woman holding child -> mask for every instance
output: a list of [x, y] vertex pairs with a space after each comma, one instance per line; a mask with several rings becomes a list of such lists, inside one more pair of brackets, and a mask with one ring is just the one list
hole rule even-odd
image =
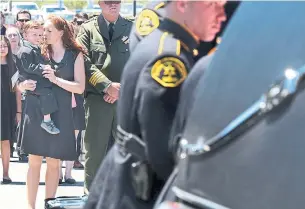
[[46, 179], [46, 192], [45, 196], [46, 200], [55, 197], [59, 179], [60, 160], [76, 160], [76, 151], [72, 107], [72, 93], [79, 94], [83, 93], [85, 86], [85, 77], [83, 53], [81, 46], [77, 44], [67, 23], [63, 18], [55, 16], [49, 16], [45, 22], [44, 27], [44, 42], [41, 47], [41, 53], [45, 59], [45, 63], [32, 63], [35, 64], [42, 64], [44, 78], [48, 79], [52, 84], [52, 92], [56, 99], [57, 103], [57, 111], [51, 114], [51, 119], [56, 127], [60, 130], [60, 134], [51, 134], [40, 126], [45, 117], [41, 111], [39, 99], [39, 95], [34, 93], [35, 88], [39, 86], [39, 81], [29, 80], [25, 80], [18, 85], [21, 90], [27, 90], [24, 111], [25, 119], [23, 127], [21, 127], [23, 132], [21, 145], [25, 153], [29, 153], [29, 165], [27, 181], [28, 209], [34, 209], [35, 205], [40, 176], [40, 170], [42, 162], [42, 157], [46, 157], [47, 166]]

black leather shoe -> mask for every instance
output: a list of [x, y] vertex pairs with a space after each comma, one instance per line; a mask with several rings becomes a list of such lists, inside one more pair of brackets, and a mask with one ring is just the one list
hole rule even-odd
[[9, 178], [3, 178], [2, 182], [0, 183], [4, 185], [7, 184], [11, 184], [12, 182], [13, 181]]
[[67, 178], [69, 179], [65, 179], [65, 183], [70, 184], [75, 184], [76, 182], [76, 180], [72, 178]]

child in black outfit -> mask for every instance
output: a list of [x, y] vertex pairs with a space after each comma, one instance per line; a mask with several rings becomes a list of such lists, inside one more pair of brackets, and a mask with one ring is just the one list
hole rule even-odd
[[59, 134], [60, 131], [55, 125], [51, 118], [51, 114], [58, 110], [57, 102], [55, 97], [52, 91], [52, 83], [47, 79], [43, 77], [43, 72], [44, 66], [48, 64], [42, 55], [39, 46], [38, 48], [39, 42], [42, 37], [38, 37], [42, 35], [40, 32], [43, 29], [41, 24], [36, 21], [29, 21], [24, 27], [24, 37], [26, 40], [17, 55], [16, 64], [20, 74], [19, 79], [21, 81], [27, 80], [29, 79], [37, 81], [35, 90], [31, 92], [29, 90], [27, 93], [36, 95], [39, 99], [42, 113], [44, 118], [40, 126], [49, 133], [52, 134]]

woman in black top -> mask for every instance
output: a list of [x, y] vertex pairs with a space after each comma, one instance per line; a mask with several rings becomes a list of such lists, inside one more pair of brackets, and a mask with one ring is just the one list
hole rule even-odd
[[60, 133], [55, 135], [50, 134], [39, 127], [43, 119], [43, 115], [39, 109], [39, 102], [38, 95], [33, 92], [36, 87], [36, 81], [28, 80], [21, 82], [18, 87], [22, 90], [28, 90], [24, 102], [24, 113], [25, 117], [22, 132], [21, 146], [25, 153], [29, 154], [29, 167], [27, 177], [27, 188], [28, 208], [34, 209], [35, 205], [40, 176], [40, 170], [43, 157], [46, 156], [47, 167], [45, 183], [46, 183], [46, 191], [45, 198], [47, 199], [55, 197], [59, 179], [60, 160], [68, 161], [76, 161], [76, 143], [75, 141], [72, 106], [72, 93], [77, 94], [82, 94], [85, 87], [85, 76], [83, 55], [84, 51], [81, 46], [77, 44], [69, 27], [67, 22], [62, 18], [57, 16], [50, 16], [45, 20], [44, 27], [44, 42], [41, 48], [42, 53], [50, 64], [43, 67], [44, 77], [52, 82], [52, 90], [58, 104], [58, 110], [51, 114], [51, 118], [60, 130]]
[[[11, 80], [16, 71], [15, 65], [13, 61], [12, 53], [9, 41], [5, 36], [1, 35], [0, 38], [0, 47], [1, 69], [1, 150], [3, 169], [3, 179], [2, 184], [8, 184], [12, 182], [9, 176], [10, 149], [10, 140], [12, 140], [14, 131], [14, 126], [17, 110], [16, 95], [13, 91], [13, 88]], [[19, 111], [17, 114], [21, 114]]]

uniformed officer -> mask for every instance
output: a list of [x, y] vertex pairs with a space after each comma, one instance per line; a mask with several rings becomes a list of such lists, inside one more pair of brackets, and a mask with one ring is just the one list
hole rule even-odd
[[[216, 37], [213, 42], [209, 42], [210, 44], [214, 42], [216, 46], [209, 51], [207, 56], [199, 56], [196, 58], [201, 57], [196, 63], [188, 77], [184, 83], [183, 87], [181, 91], [179, 103], [175, 117], [172, 127], [170, 137], [170, 142], [169, 144], [170, 148], [170, 152], [173, 153], [173, 158], [175, 158], [178, 143], [182, 136], [189, 114], [192, 109], [194, 103], [196, 90], [197, 85], [204, 74], [204, 72], [208, 67], [213, 57], [216, 50], [217, 45], [219, 45], [221, 41], [221, 37]], [[158, 200], [155, 207], [165, 199], [170, 201], [174, 197], [171, 189], [175, 183], [175, 172], [174, 170], [166, 185], [158, 198]], [[222, 26], [221, 31], [217, 34], [220, 36], [223, 32], [240, 3], [239, 1], [229, 2], [225, 5], [225, 11], [227, 19]], [[200, 52], [207, 52], [205, 46], [209, 46], [201, 44], [201, 48], [202, 47]]]
[[119, 94], [121, 74], [125, 64], [129, 57], [129, 35], [131, 30], [132, 22], [126, 19], [122, 18], [119, 14], [121, 4], [120, 0], [116, 1], [100, 0], [99, 4], [102, 9], [102, 13], [97, 17], [92, 18], [81, 26], [79, 33], [76, 40], [83, 45], [89, 53], [85, 56], [86, 60], [86, 73], [87, 81], [85, 93], [86, 129], [84, 141], [86, 151], [85, 162], [85, 191], [87, 194], [92, 181], [106, 153], [112, 142], [112, 130], [116, 128], [115, 111], [115, 104]]
[[[157, 29], [150, 28], [153, 32], [141, 41], [133, 52], [124, 70], [122, 78], [122, 85], [118, 107], [118, 126], [116, 142], [104, 160], [92, 187], [87, 204], [85, 208], [130, 209], [152, 208], [156, 196], [159, 192], [172, 169], [172, 162], [168, 150], [168, 135], [177, 105], [181, 86], [188, 74], [193, 64], [193, 52], [199, 44], [199, 39], [211, 41], [220, 28], [221, 22], [225, 20], [224, 7], [225, 1], [210, 2], [196, 1], [172, 1], [165, 6], [165, 17]], [[144, 17], [136, 29], [142, 33], [146, 33], [149, 29], [145, 23], [149, 20]], [[155, 21], [157, 17], [152, 16], [150, 21]]]

